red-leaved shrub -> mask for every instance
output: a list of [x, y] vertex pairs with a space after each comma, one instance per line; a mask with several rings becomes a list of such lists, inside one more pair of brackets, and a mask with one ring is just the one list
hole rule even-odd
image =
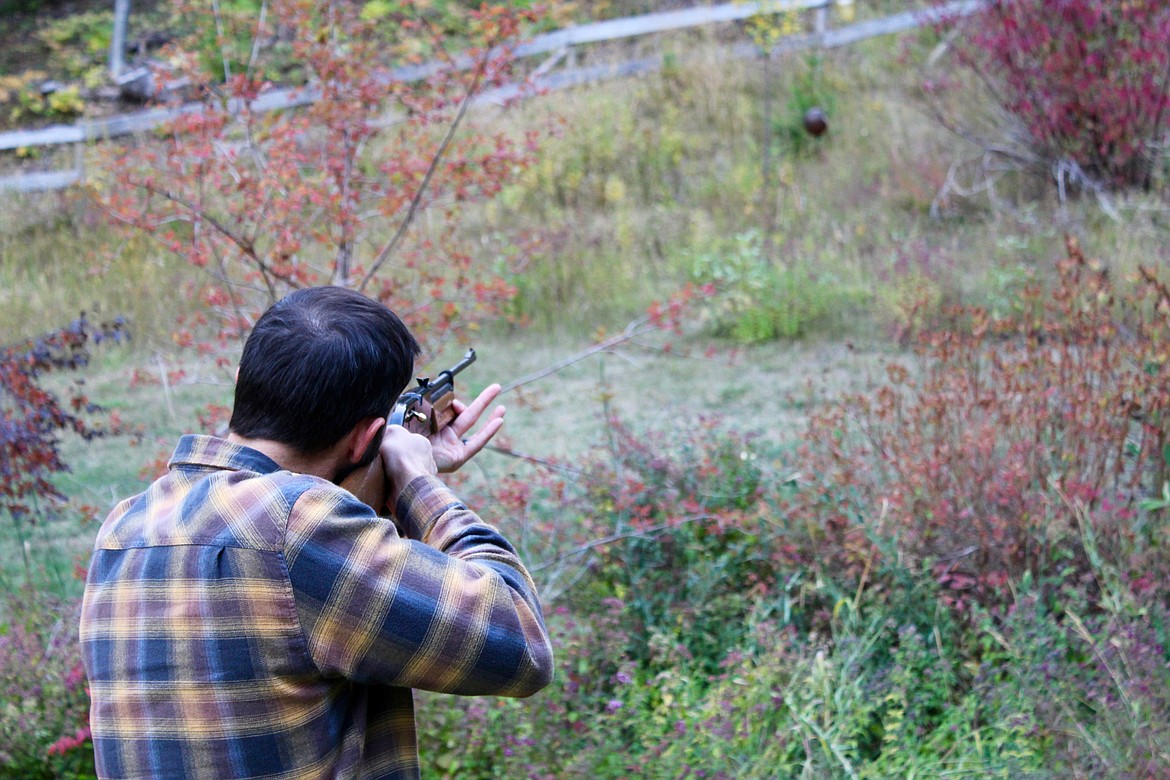
[[[46, 373], [81, 369], [89, 362], [89, 345], [107, 339], [122, 340], [125, 336], [124, 324], [120, 319], [95, 327], [82, 316], [66, 327], [21, 343], [0, 347], [0, 508], [17, 517], [30, 514], [35, 496], [50, 499], [64, 499], [52, 480], [52, 476], [69, 469], [59, 450], [59, 434], [68, 431], [89, 439], [109, 430], [85, 417], [98, 410], [76, 384], [65, 401], [43, 384]], [[116, 417], [111, 423], [117, 427]]]
[[1035, 154], [1067, 175], [1081, 173], [1092, 182], [1111, 187], [1150, 186], [1170, 128], [1170, 4], [1157, 0], [989, 0], [972, 16], [944, 21], [944, 28], [959, 27], [951, 43], [963, 65], [974, 70], [989, 89], [995, 102], [1021, 122]]
[[1103, 265], [1086, 257], [1071, 238], [1054, 287], [1030, 286], [1013, 316], [996, 320], [977, 307], [954, 311], [952, 324], [923, 334], [916, 371], [893, 362], [884, 381], [872, 393], [854, 395], [813, 415], [804, 448], [806, 464], [816, 483], [804, 489], [791, 510], [816, 530], [817, 554], [827, 571], [849, 571], [864, 580], [883, 559], [930, 568], [955, 605], [1008, 600], [1007, 582], [1025, 574], [1046, 575], [1061, 569], [1087, 576], [1094, 555], [1120, 556], [1143, 545], [1135, 519], [1137, 502], [1166, 481], [1170, 399], [1170, 292], [1148, 268], [1133, 291], [1121, 292]]
[[[198, 312], [176, 323], [173, 339], [179, 347], [215, 351], [246, 336], [259, 312], [294, 289], [323, 283], [351, 287], [389, 304], [432, 348], [469, 325], [496, 317], [515, 293], [502, 271], [527, 245], [523, 235], [473, 237], [460, 226], [466, 204], [489, 200], [534, 161], [539, 132], [513, 133], [469, 122], [473, 101], [515, 79], [511, 47], [538, 15], [512, 3], [446, 9], [449, 23], [462, 25], [458, 51], [422, 3], [317, 3], [310, 0], [274, 0], [266, 14], [189, 2], [179, 4], [196, 34], [171, 52], [200, 104], [170, 120], [166, 132], [107, 156], [92, 193], [114, 223], [152, 238], [161, 249], [207, 273], [198, 287], [186, 288]], [[266, 111], [276, 77], [303, 84], [296, 109]], [[208, 72], [207, 36], [217, 41], [214, 72]], [[421, 64], [420, 51], [439, 64]], [[479, 251], [490, 244], [490, 261]]]

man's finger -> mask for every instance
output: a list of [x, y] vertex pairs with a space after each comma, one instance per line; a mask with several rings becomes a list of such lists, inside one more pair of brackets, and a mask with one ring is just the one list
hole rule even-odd
[[490, 440], [497, 434], [504, 424], [505, 407], [499, 406], [494, 410], [485, 425], [476, 433], [463, 441], [464, 451], [462, 460], [464, 463], [469, 460], [485, 447]]
[[501, 392], [501, 386], [493, 383], [483, 390], [469, 405], [457, 399], [452, 402], [457, 415], [451, 424], [454, 433], [461, 438], [474, 426], [484, 411]]

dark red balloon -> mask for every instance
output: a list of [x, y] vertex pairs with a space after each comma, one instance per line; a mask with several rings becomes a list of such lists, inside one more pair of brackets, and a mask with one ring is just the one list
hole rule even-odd
[[815, 137], [821, 136], [828, 128], [827, 118], [823, 110], [818, 107], [812, 107], [805, 112], [803, 119], [803, 123], [804, 127], [809, 134]]

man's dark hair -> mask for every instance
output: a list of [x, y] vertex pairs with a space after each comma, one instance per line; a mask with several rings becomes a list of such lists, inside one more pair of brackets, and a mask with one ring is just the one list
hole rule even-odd
[[278, 302], [262, 315], [245, 343], [240, 364], [230, 429], [240, 437], [278, 441], [304, 454], [316, 454], [339, 442], [362, 418], [388, 416], [393, 404], [410, 380], [420, 346], [401, 320], [384, 305], [346, 288], [326, 286], [295, 291]]

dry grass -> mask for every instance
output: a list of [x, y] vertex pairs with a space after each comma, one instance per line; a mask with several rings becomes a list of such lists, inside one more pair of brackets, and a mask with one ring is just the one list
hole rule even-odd
[[94, 321], [121, 315], [129, 320], [134, 338], [149, 352], [167, 346], [176, 315], [190, 307], [182, 292], [191, 271], [143, 239], [129, 241], [113, 232], [83, 200], [55, 193], [26, 196], [0, 192], [0, 343], [10, 343], [61, 327], [83, 312]]

